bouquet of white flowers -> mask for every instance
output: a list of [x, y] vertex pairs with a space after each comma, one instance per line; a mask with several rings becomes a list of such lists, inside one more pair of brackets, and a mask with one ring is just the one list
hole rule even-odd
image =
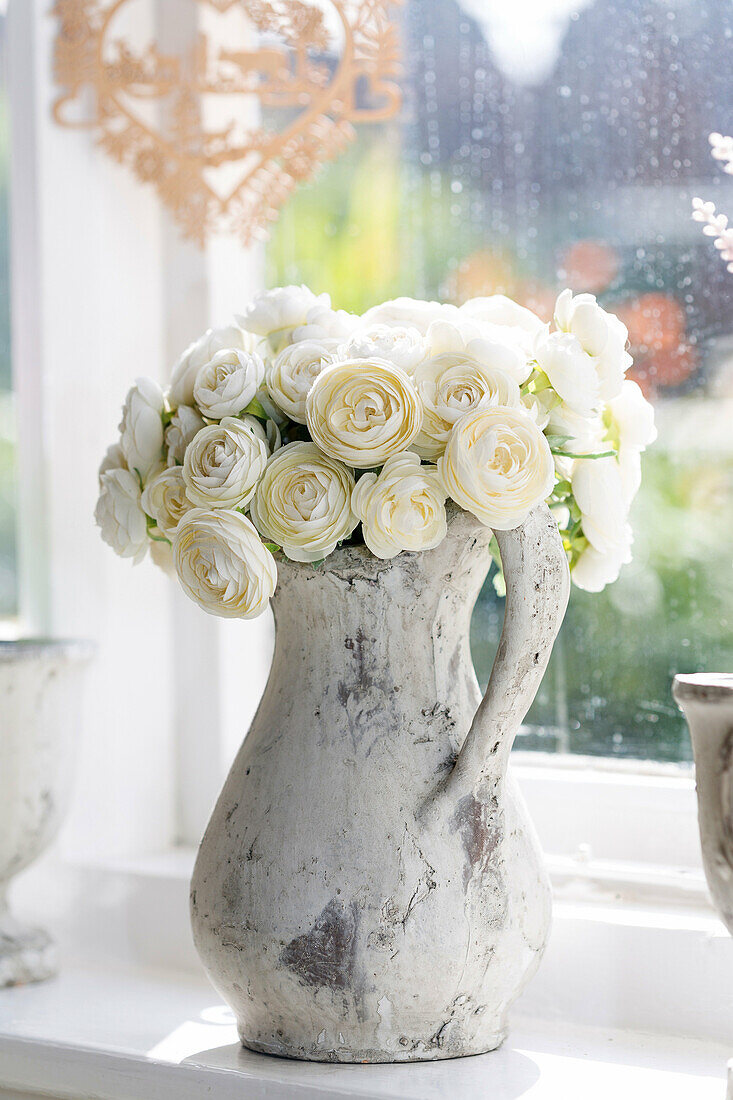
[[184, 591], [208, 613], [249, 619], [262, 613], [277, 584], [276, 554], [316, 566], [345, 541], [362, 542], [379, 558], [433, 549], [445, 538], [448, 497], [492, 530], [515, 529], [538, 503], [547, 501], [556, 517], [576, 585], [597, 592], [616, 577], [632, 551], [628, 511], [640, 482], [640, 453], [656, 436], [652, 408], [625, 373], [630, 364], [625, 326], [587, 294], [560, 293], [552, 327], [504, 295], [476, 298], [459, 306], [402, 298], [374, 307], [360, 317], [332, 309], [329, 297], [294, 285], [264, 292], [228, 327], [208, 331], [181, 355], [166, 393], [151, 379], [139, 379], [126, 398], [118, 440], [102, 461], [96, 519], [105, 541], [120, 555], [138, 562], [149, 552], [156, 563], [177, 575]]

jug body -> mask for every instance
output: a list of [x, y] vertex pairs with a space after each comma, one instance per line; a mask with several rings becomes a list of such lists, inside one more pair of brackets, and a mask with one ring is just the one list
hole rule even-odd
[[484, 714], [485, 761], [475, 774], [464, 774], [456, 764], [482, 709], [468, 643], [471, 612], [488, 567], [490, 534], [465, 513], [454, 513], [445, 542], [434, 551], [379, 562], [362, 547], [340, 548], [320, 569], [281, 561], [275, 598], [276, 646], [272, 670], [259, 710], [228, 777], [201, 846], [191, 889], [194, 939], [211, 981], [233, 1008], [244, 1045], [267, 1053], [307, 1059], [363, 1062], [423, 1060], [484, 1052], [502, 1043], [508, 1008], [536, 968], [547, 938], [551, 897], [538, 843], [518, 790], [506, 770], [510, 731]]

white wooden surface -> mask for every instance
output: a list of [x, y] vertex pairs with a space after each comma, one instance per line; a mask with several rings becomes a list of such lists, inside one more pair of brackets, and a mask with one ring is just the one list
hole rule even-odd
[[246, 1052], [239, 1046], [229, 1011], [203, 982], [149, 971], [93, 971], [81, 969], [67, 972], [55, 982], [0, 993], [0, 1097], [7, 1100], [15, 1093], [43, 1092], [48, 1096], [73, 1100], [89, 1095], [104, 1100], [236, 1100], [311, 1100], [355, 1097], [383, 1100], [607, 1100], [724, 1100], [727, 1047], [603, 1029], [519, 1023], [500, 1052], [442, 1063], [395, 1066], [342, 1066], [291, 1062]]
[[[549, 945], [539, 970], [517, 1005], [518, 1013], [572, 1027], [584, 1024], [605, 1028], [639, 1030], [675, 1035], [680, 1043], [690, 1038], [729, 1044], [733, 1056], [733, 942], [707, 902], [698, 882], [682, 893], [686, 904], [671, 902], [671, 880], [660, 884], [658, 897], [634, 898], [640, 866], [627, 866], [625, 884], [614, 878], [589, 878], [570, 884], [568, 866], [563, 864]], [[194, 852], [184, 850], [147, 859], [62, 868], [47, 859], [19, 878], [14, 895], [14, 910], [26, 920], [35, 920], [54, 931], [62, 948], [63, 965], [160, 967], [200, 976], [200, 964], [192, 945], [188, 911], [188, 886]]]

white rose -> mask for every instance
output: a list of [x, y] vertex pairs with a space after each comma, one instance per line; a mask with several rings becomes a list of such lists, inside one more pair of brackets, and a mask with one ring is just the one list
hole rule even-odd
[[504, 340], [522, 349], [527, 355], [532, 354], [536, 341], [547, 328], [546, 324], [529, 309], [520, 305], [504, 295], [496, 294], [485, 297], [477, 297], [466, 301], [460, 308], [461, 315], [480, 323], [504, 330]]
[[339, 359], [368, 359], [377, 358], [389, 361], [411, 375], [417, 365], [426, 355], [425, 340], [417, 328], [406, 326], [377, 324], [361, 328], [352, 335], [350, 339], [341, 345], [338, 352]]
[[623, 565], [631, 562], [631, 547], [633, 539], [631, 528], [626, 523], [618, 544], [605, 553], [601, 553], [589, 544], [579, 557], [572, 570], [572, 578], [577, 587], [590, 592], [599, 592], [608, 584], [616, 580]]
[[236, 508], [245, 506], [253, 495], [257, 482], [263, 473], [267, 462], [268, 452], [263, 430], [254, 418], [246, 417], [242, 419], [224, 418], [219, 424], [209, 425], [200, 431], [186, 450], [183, 473], [188, 499], [196, 506], [210, 508]]
[[198, 373], [203, 366], [210, 362], [216, 353], [225, 349], [238, 349], [248, 353], [256, 350], [257, 338], [250, 333], [244, 332], [237, 324], [223, 327], [210, 329], [188, 347], [173, 370], [169, 394], [170, 405], [174, 408], [180, 405], [192, 405], [194, 386]]
[[418, 454], [406, 452], [389, 459], [379, 474], [366, 473], [360, 478], [352, 495], [352, 509], [361, 521], [365, 543], [374, 555], [387, 560], [404, 550], [415, 552], [433, 549], [443, 541], [447, 531], [445, 500], [447, 495], [436, 466], [421, 465]]
[[341, 540], [349, 536], [358, 522], [351, 509], [351, 498], [355, 479], [345, 466], [323, 454], [314, 443], [295, 442], [285, 446], [272, 457], [260, 482], [251, 505], [251, 515], [262, 536], [282, 547], [287, 556], [295, 561], [311, 562], [326, 558]]
[[127, 395], [119, 428], [121, 435], [120, 442], [129, 470], [138, 472], [143, 482], [161, 466], [164, 436], [162, 417], [164, 406], [164, 395], [157, 383], [149, 378], [139, 378]]
[[444, 454], [438, 464], [443, 482], [453, 500], [476, 517], [486, 526], [501, 530], [512, 529], [521, 524], [531, 510], [550, 495], [554, 486], [554, 463], [547, 441], [530, 416], [523, 408], [489, 407], [479, 409], [459, 420], [453, 428]]
[[606, 554], [618, 547], [623, 539], [628, 517], [628, 502], [619, 465], [615, 457], [598, 459], [577, 459], [572, 473], [572, 489], [575, 500], [580, 510], [583, 533], [593, 547], [601, 554]]
[[109, 446], [101, 463], [98, 470], [98, 475], [101, 487], [101, 479], [103, 474], [112, 470], [119, 469], [127, 469], [127, 463], [120, 443], [119, 442]]
[[101, 531], [101, 537], [119, 556], [132, 558], [136, 565], [144, 558], [148, 544], [146, 519], [141, 504], [141, 490], [136, 476], [126, 469], [113, 469], [101, 474], [101, 490], [95, 510], [95, 520]]
[[383, 465], [387, 458], [406, 449], [419, 431], [422, 418], [422, 406], [412, 382], [406, 373], [383, 359], [341, 361], [327, 367], [316, 379], [307, 397], [306, 408], [307, 423], [312, 439], [325, 453], [349, 466], [365, 468]]
[[173, 540], [173, 557], [180, 584], [186, 594], [209, 614], [230, 618], [254, 618], [263, 612], [277, 585], [277, 570], [273, 556], [262, 543], [253, 524], [240, 513], [226, 509], [208, 510], [195, 508], [182, 518]]
[[437, 320], [456, 321], [459, 313], [457, 306], [432, 301], [428, 302], [407, 297], [401, 297], [394, 300], [387, 301], [371, 308], [362, 315], [361, 321], [364, 326], [382, 325], [414, 328], [424, 335], [432, 323]]
[[514, 376], [521, 363], [521, 357], [515, 349], [478, 339], [465, 339], [464, 332], [452, 325], [437, 321], [430, 327], [426, 341], [429, 354], [415, 369], [413, 379], [424, 409], [421, 430], [414, 442], [414, 448], [423, 459], [436, 459], [442, 454], [453, 426], [458, 420], [477, 408], [492, 405], [520, 407], [520, 391]]
[[229, 416], [235, 416], [244, 411], [253, 399], [264, 379], [265, 368], [262, 360], [256, 352], [245, 352], [239, 348], [219, 350], [198, 372], [194, 386], [194, 401], [205, 417], [216, 420]]
[[621, 392], [625, 372], [632, 363], [631, 357], [626, 350], [628, 331], [620, 320], [599, 306], [594, 296], [589, 294], [580, 294], [574, 297], [567, 288], [558, 297], [555, 308], [555, 323], [559, 330], [573, 335], [586, 353], [595, 359], [600, 388], [600, 394], [604, 401], [611, 400]]
[[157, 527], [165, 537], [171, 538], [175, 531], [182, 516], [193, 507], [187, 496], [182, 466], [167, 467], [145, 486], [142, 496], [142, 506], [146, 514], [155, 520]]
[[304, 424], [306, 420], [306, 397], [315, 379], [331, 361], [338, 345], [337, 339], [314, 340], [310, 339], [286, 346], [268, 365], [266, 373], [266, 383], [268, 392], [273, 401], [295, 422]]
[[277, 352], [289, 343], [294, 329], [307, 323], [309, 313], [317, 307], [324, 310], [330, 310], [330, 298], [328, 294], [317, 296], [304, 285], [298, 286], [290, 285], [269, 290], [258, 294], [246, 309], [243, 315], [237, 319], [246, 330], [266, 338], [272, 351]]
[[538, 342], [534, 353], [539, 369], [545, 373], [553, 389], [570, 409], [582, 416], [591, 417], [598, 411], [602, 404], [599, 381], [595, 361], [585, 352], [577, 339], [571, 334], [553, 332]]
[[165, 433], [165, 442], [168, 448], [167, 459], [168, 466], [182, 465], [187, 446], [205, 425], [205, 421], [196, 408], [185, 405], [179, 405], [172, 417], [169, 425]]

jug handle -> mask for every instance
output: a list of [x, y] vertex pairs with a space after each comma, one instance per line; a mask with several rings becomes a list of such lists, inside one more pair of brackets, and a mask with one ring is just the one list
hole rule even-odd
[[511, 531], [496, 531], [506, 584], [505, 614], [500, 641], [486, 692], [477, 710], [455, 764], [445, 783], [444, 792], [451, 802], [473, 792], [484, 777], [503, 773], [515, 737], [537, 692], [566, 611], [569, 596], [570, 578], [567, 557], [557, 525], [547, 505], [543, 503], [534, 509], [520, 526]]

